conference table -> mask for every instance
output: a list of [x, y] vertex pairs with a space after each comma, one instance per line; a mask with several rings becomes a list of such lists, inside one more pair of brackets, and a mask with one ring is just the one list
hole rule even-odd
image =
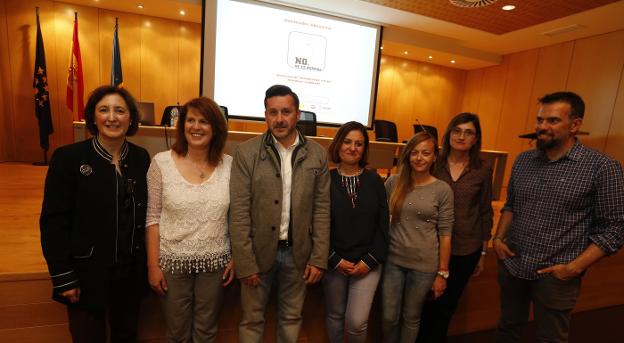
[[[138, 132], [133, 136], [128, 138], [129, 141], [141, 146], [148, 150], [150, 156], [154, 156], [156, 153], [167, 150], [175, 140], [176, 134], [175, 128], [159, 126], [140, 126]], [[369, 146], [368, 168], [375, 169], [392, 170], [397, 156], [399, 156], [405, 146], [403, 143], [380, 142], [371, 140]], [[505, 168], [508, 152], [486, 150], [482, 150], [482, 159], [494, 159], [493, 200], [499, 199], [503, 182]], [[233, 155], [238, 144], [261, 134], [261, 132], [229, 131], [225, 149], [225, 153]], [[73, 122], [74, 134], [74, 142], [81, 141], [87, 138], [88, 134], [84, 122]], [[309, 138], [321, 144], [324, 148], [328, 148], [331, 142], [333, 137], [315, 136], [310, 136]]]

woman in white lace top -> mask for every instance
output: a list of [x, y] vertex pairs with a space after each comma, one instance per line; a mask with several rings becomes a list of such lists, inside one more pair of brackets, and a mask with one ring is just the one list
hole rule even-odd
[[148, 172], [148, 201], [146, 243], [147, 247], [149, 282], [153, 290], [163, 298], [168, 341], [214, 342], [216, 338], [218, 317], [221, 308], [224, 289], [234, 278], [233, 264], [228, 232], [229, 182], [232, 157], [223, 153], [227, 134], [227, 127], [225, 119], [216, 103], [208, 98], [195, 98], [184, 105], [177, 126], [177, 139], [171, 150], [155, 154]]

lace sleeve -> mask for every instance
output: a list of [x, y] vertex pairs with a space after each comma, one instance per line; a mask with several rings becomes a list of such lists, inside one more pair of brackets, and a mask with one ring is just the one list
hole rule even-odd
[[159, 224], [162, 210], [162, 175], [159, 166], [155, 159], [154, 159], [150, 165], [147, 175], [148, 195], [146, 223], [146, 228], [155, 224]]

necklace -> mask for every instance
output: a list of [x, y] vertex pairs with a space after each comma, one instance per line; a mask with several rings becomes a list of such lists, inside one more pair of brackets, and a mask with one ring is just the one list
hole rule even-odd
[[341, 177], [341, 186], [345, 188], [348, 196], [351, 201], [353, 209], [356, 205], [357, 195], [357, 191], [361, 184], [359, 177], [362, 173], [364, 169], [358, 169], [356, 173], [352, 175], [344, 175], [339, 166], [337, 169]]
[[198, 165], [198, 164], [189, 158], [189, 160], [191, 163], [199, 173], [200, 180], [205, 178], [205, 174], [203, 170]]

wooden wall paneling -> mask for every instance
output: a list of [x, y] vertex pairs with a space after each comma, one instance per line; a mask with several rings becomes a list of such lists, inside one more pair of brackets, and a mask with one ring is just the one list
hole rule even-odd
[[[193, 98], [199, 96], [199, 85], [201, 50], [201, 26], [195, 23], [179, 22], [179, 70], [178, 95], [178, 101], [181, 105]], [[222, 104], [226, 106], [227, 104]]]
[[71, 338], [68, 326], [66, 323], [65, 324], [49, 325], [16, 329], [0, 330], [0, 337], [2, 337], [4, 342], [36, 343], [46, 342], [67, 343], [71, 342]]
[[[529, 106], [524, 129], [525, 134], [526, 133], [535, 131], [535, 118], [539, 109], [538, 99], [544, 95], [552, 92], [565, 90], [575, 44], [575, 41], [571, 41], [538, 49], [538, 57], [531, 95], [529, 99]], [[521, 151], [533, 148], [534, 144], [529, 140], [523, 139], [521, 145]]]
[[388, 118], [397, 124], [398, 138], [399, 142], [410, 138], [413, 134], [412, 124], [417, 115], [415, 103], [420, 99], [421, 94], [417, 92], [419, 78], [418, 71], [418, 63], [410, 60], [398, 60], [395, 66], [395, 74], [392, 85], [392, 100], [389, 107], [389, 114]]
[[480, 68], [482, 69], [472, 70], [467, 72], [463, 95], [462, 99], [461, 112], [470, 112], [477, 113], [479, 109], [480, 97], [481, 99], [483, 85], [485, 70], [485, 68]]
[[12, 98], [12, 89], [10, 84], [11, 80], [11, 71], [10, 67], [8, 39], [7, 24], [7, 16], [5, 6], [5, 1], [0, 4], [0, 162], [8, 161], [13, 159], [15, 147], [13, 143], [13, 135], [8, 134], [13, 131], [13, 127], [10, 103]]
[[414, 115], [412, 120], [408, 125], [410, 128], [410, 137], [414, 132], [413, 125], [417, 123], [416, 119], [420, 124], [433, 126], [440, 130], [442, 129], [435, 124], [438, 117], [443, 99], [448, 94], [442, 94], [440, 90], [442, 82], [439, 72], [440, 67], [427, 63], [417, 63], [418, 73], [418, 78], [416, 82], [416, 95], [413, 100], [414, 104]]
[[578, 40], [577, 39], [570, 68], [568, 83], [566, 89], [577, 93], [584, 99], [586, 106], [586, 111], [582, 129], [590, 132], [590, 135], [581, 137], [583, 143], [601, 151], [605, 150], [606, 139], [621, 78], [621, 71], [624, 64], [624, 30], [606, 34]]
[[[142, 17], [138, 15], [128, 13], [104, 10], [100, 8], [99, 13], [99, 28], [98, 26], [100, 50], [99, 63], [100, 85], [105, 85], [110, 84], [111, 78], [112, 54], [113, 39], [115, 24], [115, 19], [117, 16], [119, 26], [118, 35], [121, 59], [123, 79], [123, 87], [133, 95], [137, 101], [146, 101], [141, 98], [141, 73], [142, 69], [141, 60], [141, 48], [142, 40], [141, 36], [142, 28]], [[158, 124], [161, 114], [156, 113]]]
[[[32, 77], [35, 58], [36, 24], [35, 7], [40, 6], [40, 19], [46, 55], [47, 72], [52, 108], [56, 106], [58, 95], [56, 87], [56, 80], [54, 46], [54, 18], [53, 5], [51, 1], [24, 0], [6, 2], [8, 42], [11, 66], [11, 87], [13, 91], [11, 99], [11, 113], [13, 124], [13, 130], [15, 151], [14, 160], [23, 161], [42, 161], [42, 151], [39, 146], [37, 121], [35, 116], [32, 86]], [[55, 139], [52, 134], [51, 141]]]
[[394, 79], [396, 58], [389, 56], [382, 56], [380, 62], [380, 66], [377, 89], [377, 93], [375, 119], [385, 119], [390, 117], [389, 109], [392, 95], [392, 84]]
[[141, 75], [140, 79], [141, 85], [141, 101], [152, 102], [155, 104], [155, 113], [162, 113], [165, 107], [169, 105], [175, 105], [177, 101], [178, 80], [179, 74], [178, 61], [179, 51], [178, 30], [178, 22], [154, 17], [142, 16], [141, 33]]
[[441, 67], [437, 67], [438, 79], [437, 87], [435, 91], [439, 94], [439, 102], [437, 105], [436, 116], [433, 122], [438, 129], [441, 144], [442, 136], [451, 118], [461, 112], [463, 89], [464, 91], [467, 72], [462, 70]]
[[604, 152], [617, 160], [624, 165], [624, 141], [624, 72], [622, 72], [620, 78], [620, 82], [614, 108], [612, 113], [610, 125], [606, 140], [605, 148]]
[[504, 64], [508, 65], [505, 89], [501, 113], [501, 119], [495, 132], [484, 132], [484, 135], [495, 135], [495, 149], [509, 153], [505, 171], [505, 177], [503, 183], [506, 187], [515, 157], [522, 151], [522, 139], [517, 136], [524, 133], [524, 128], [527, 118], [531, 101], [531, 95], [538, 55], [538, 50], [534, 49], [527, 51], [513, 54], [505, 56]]
[[78, 114], [73, 114], [66, 105], [66, 97], [69, 65], [71, 54], [71, 49], [74, 21], [74, 12], [78, 12], [78, 31], [84, 83], [84, 96], [85, 106], [90, 91], [100, 85], [99, 64], [98, 10], [96, 8], [58, 2], [54, 2], [56, 37], [56, 46], [55, 53], [57, 61], [56, 68], [58, 75], [57, 81], [58, 101], [55, 109], [57, 121], [55, 125], [55, 133], [58, 145], [70, 144], [74, 141], [72, 123]]
[[480, 118], [483, 133], [482, 145], [483, 149], [495, 149], [495, 145], [496, 133], [498, 129], [501, 118], [501, 113], [505, 86], [505, 82], [508, 65], [506, 63], [501, 65], [485, 68], [483, 78], [482, 92], [480, 96], [478, 111], [476, 112]]

